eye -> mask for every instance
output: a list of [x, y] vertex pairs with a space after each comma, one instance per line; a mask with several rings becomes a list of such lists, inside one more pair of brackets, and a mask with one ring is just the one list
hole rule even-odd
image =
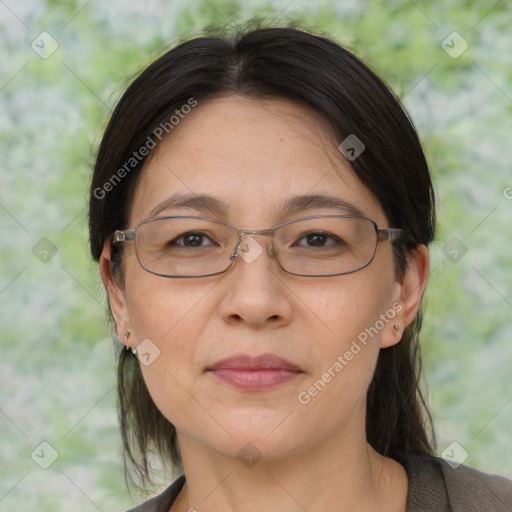
[[211, 245], [215, 245], [211, 240], [205, 233], [199, 232], [187, 232], [182, 234], [167, 243], [168, 246], [176, 245], [184, 247], [198, 247]]
[[317, 231], [315, 232], [311, 232], [304, 235], [300, 238], [297, 241], [294, 245], [309, 247], [329, 247], [336, 246], [345, 245], [344, 241], [338, 237], [329, 233], [321, 231]]

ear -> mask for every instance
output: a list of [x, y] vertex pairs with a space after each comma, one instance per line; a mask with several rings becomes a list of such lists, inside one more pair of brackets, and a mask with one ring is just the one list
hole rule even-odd
[[107, 239], [104, 244], [102, 253], [100, 257], [100, 271], [102, 280], [108, 297], [109, 305], [115, 324], [116, 333], [118, 337], [124, 344], [129, 346], [127, 333], [131, 332], [132, 328], [123, 286], [118, 277], [112, 274], [113, 264], [112, 266], [111, 240]]
[[[428, 278], [430, 263], [429, 253], [427, 247], [421, 244], [409, 255], [406, 273], [402, 281], [396, 283], [396, 289], [394, 294], [392, 306], [390, 309], [396, 312], [396, 316], [392, 317], [384, 330], [381, 339], [381, 347], [384, 348], [394, 345], [400, 341], [402, 337], [404, 329], [413, 322], [419, 309]], [[394, 328], [398, 325], [398, 329]]]

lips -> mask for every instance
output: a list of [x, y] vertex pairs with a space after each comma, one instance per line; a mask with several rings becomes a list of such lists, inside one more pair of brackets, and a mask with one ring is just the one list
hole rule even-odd
[[300, 372], [300, 369], [292, 363], [274, 354], [262, 354], [257, 356], [243, 355], [244, 354], [230, 357], [222, 360], [209, 367], [208, 370], [228, 369], [251, 370], [266, 370], [285, 369]]
[[303, 373], [300, 368], [287, 360], [273, 354], [262, 354], [257, 356], [243, 355], [244, 354], [230, 357], [217, 362], [206, 370], [208, 372], [225, 383], [238, 388], [248, 390], [259, 390], [270, 389], [293, 379]]

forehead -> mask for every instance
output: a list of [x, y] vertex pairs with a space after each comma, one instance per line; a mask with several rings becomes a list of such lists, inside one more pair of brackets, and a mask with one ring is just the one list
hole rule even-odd
[[[289, 198], [304, 195], [325, 195], [334, 196], [353, 204], [367, 216], [381, 224], [386, 221], [381, 207], [373, 195], [359, 180], [337, 147], [337, 143], [325, 122], [309, 108], [286, 100], [276, 99], [265, 100], [231, 96], [201, 101], [162, 141], [148, 160], [138, 178], [130, 218], [131, 226], [151, 216], [151, 212], [173, 195], [212, 195], [224, 205], [222, 219], [249, 228], [271, 225], [283, 220], [280, 208]], [[179, 214], [194, 215], [193, 208], [185, 212], [182, 207]]]

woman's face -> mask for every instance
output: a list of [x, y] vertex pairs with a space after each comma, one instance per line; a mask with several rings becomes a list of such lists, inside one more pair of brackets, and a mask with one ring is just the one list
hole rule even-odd
[[[314, 447], [326, 440], [364, 438], [365, 400], [380, 348], [396, 343], [415, 312], [403, 306], [403, 284], [396, 282], [390, 242], [379, 242], [373, 263], [356, 273], [333, 277], [299, 277], [284, 272], [268, 250], [269, 238], [254, 237], [265, 250], [251, 261], [239, 257], [227, 273], [209, 277], [176, 279], [160, 277], [143, 270], [137, 259], [133, 244], [124, 244], [124, 286], [110, 289], [110, 299], [121, 339], [130, 330], [129, 344], [135, 347], [145, 340], [139, 351], [143, 376], [155, 404], [177, 429], [181, 446], [197, 446], [233, 457], [252, 450], [269, 459]], [[381, 227], [390, 227], [379, 203], [354, 175], [333, 139], [311, 111], [285, 100], [256, 100], [232, 96], [200, 102], [161, 144], [138, 178], [128, 227], [132, 229], [159, 208], [158, 216], [185, 215], [216, 218], [240, 228], [261, 230], [291, 219], [313, 215], [348, 215], [350, 210], [314, 205], [300, 211], [284, 212], [281, 205], [292, 198], [317, 194], [338, 198], [354, 206]], [[216, 363], [234, 356], [254, 357], [273, 354], [289, 362], [295, 370], [249, 370], [245, 368], [230, 369]], [[174, 194], [212, 197], [224, 206], [224, 211], [207, 209], [205, 200], [195, 206], [158, 208]], [[103, 259], [110, 256], [106, 247]]]

